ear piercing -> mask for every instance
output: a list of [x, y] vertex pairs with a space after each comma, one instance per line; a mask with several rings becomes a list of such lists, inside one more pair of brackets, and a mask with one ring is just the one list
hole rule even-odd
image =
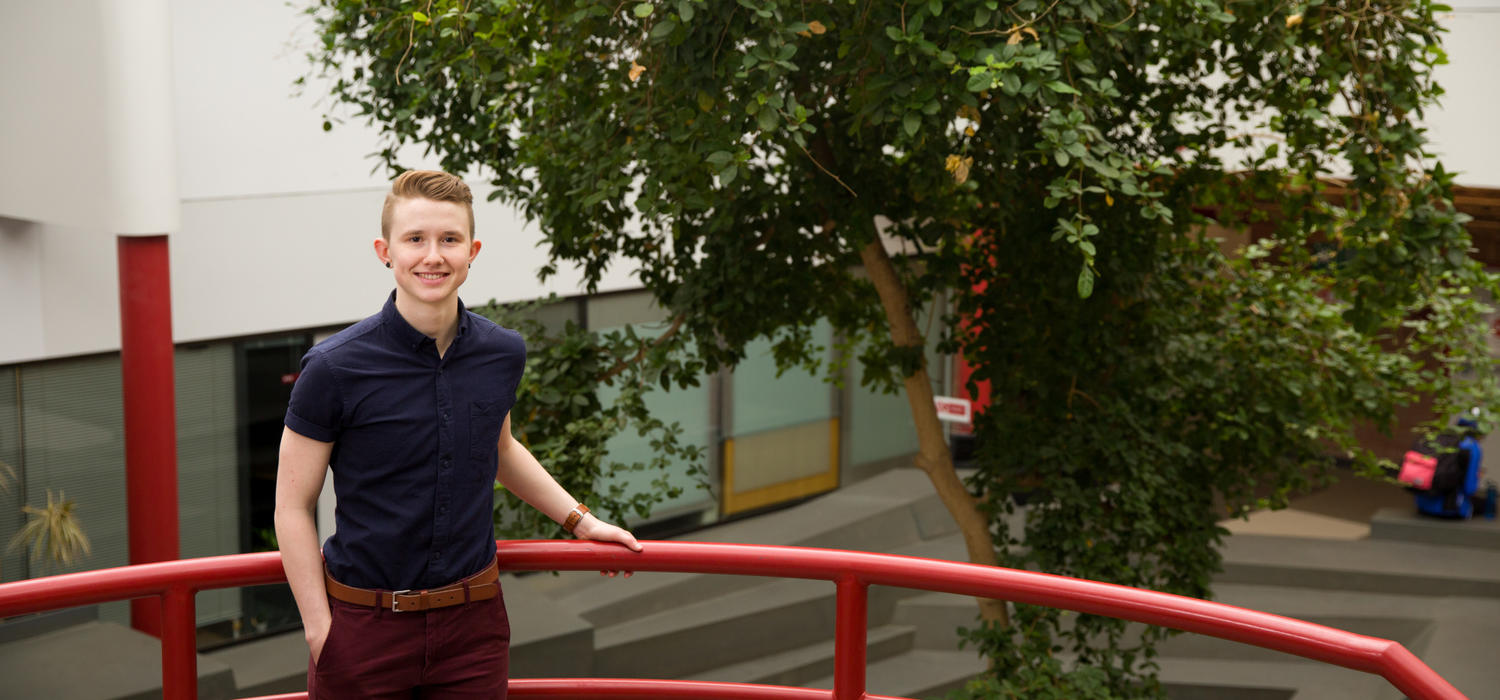
[[385, 261], [384, 265], [388, 269], [392, 267], [392, 263], [389, 261]]

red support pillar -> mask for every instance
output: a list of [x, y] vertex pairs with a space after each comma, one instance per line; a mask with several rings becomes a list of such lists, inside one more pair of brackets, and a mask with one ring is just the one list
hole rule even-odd
[[[122, 336], [121, 359], [126, 459], [126, 485], [129, 561], [132, 565], [179, 558], [178, 506], [173, 345], [170, 296], [170, 272], [167, 235], [153, 236], [118, 236], [118, 254]], [[162, 634], [162, 601], [155, 596], [131, 602], [131, 627], [160, 638]]]

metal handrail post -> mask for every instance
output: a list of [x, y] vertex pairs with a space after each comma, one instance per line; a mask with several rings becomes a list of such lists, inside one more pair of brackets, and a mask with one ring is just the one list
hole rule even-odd
[[844, 577], [837, 581], [835, 649], [835, 668], [833, 700], [860, 700], [865, 697], [866, 681], [868, 610], [868, 584], [853, 577]]
[[197, 700], [196, 642], [195, 625], [195, 589], [183, 586], [172, 586], [163, 594], [162, 617], [163, 634], [161, 640], [163, 692], [163, 700]]

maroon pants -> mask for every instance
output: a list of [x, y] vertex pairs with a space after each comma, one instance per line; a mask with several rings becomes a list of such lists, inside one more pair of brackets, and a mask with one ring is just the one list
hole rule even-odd
[[506, 699], [510, 629], [502, 594], [493, 599], [421, 612], [396, 612], [329, 599], [332, 620], [329, 633], [316, 664], [309, 660], [307, 683], [310, 700], [379, 699]]

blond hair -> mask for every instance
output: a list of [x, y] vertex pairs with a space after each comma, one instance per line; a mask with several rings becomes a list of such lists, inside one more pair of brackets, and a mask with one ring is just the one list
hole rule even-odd
[[470, 240], [473, 240], [474, 228], [473, 198], [469, 187], [458, 177], [442, 171], [422, 170], [409, 170], [402, 173], [395, 179], [383, 205], [381, 221], [382, 236], [389, 242], [392, 216], [395, 203], [400, 200], [418, 198], [461, 204], [468, 213]]

